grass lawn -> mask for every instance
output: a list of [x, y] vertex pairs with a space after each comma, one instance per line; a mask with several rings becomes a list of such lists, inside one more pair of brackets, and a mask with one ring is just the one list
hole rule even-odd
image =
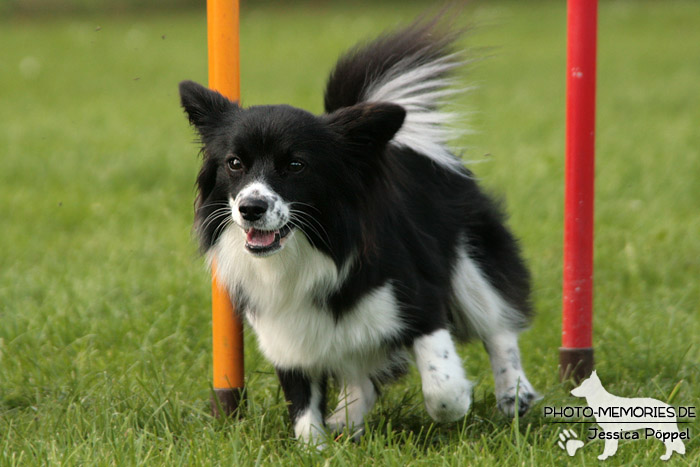
[[[250, 465], [254, 464], [337, 465], [596, 465], [604, 442], [592, 440], [571, 459], [556, 444], [560, 427], [573, 428], [583, 439], [587, 425], [556, 425], [543, 416], [543, 406], [584, 405], [558, 383], [558, 346], [560, 342], [565, 46], [565, 2], [479, 2], [471, 5], [467, 14], [478, 26], [465, 43], [483, 57], [463, 79], [479, 87], [455, 104], [470, 110], [475, 134], [458, 143], [467, 147], [464, 159], [486, 161], [472, 167], [491, 191], [503, 195], [534, 275], [537, 319], [521, 339], [524, 364], [533, 384], [545, 396], [541, 404], [520, 420], [510, 421], [496, 411], [488, 359], [480, 344], [461, 346], [468, 373], [476, 383], [472, 411], [459, 423], [435, 426], [424, 410], [416, 372], [387, 390], [367, 420], [369, 432], [358, 445], [341, 439], [322, 452], [309, 452], [292, 441], [285, 405], [271, 367], [257, 352], [254, 336], [247, 334], [248, 411], [241, 422], [215, 420], [209, 415], [210, 345], [209, 278], [191, 235], [193, 184], [199, 163], [193, 135], [178, 104], [177, 83], [184, 78], [206, 82], [205, 10], [164, 14], [93, 14], [76, 17], [0, 18], [0, 434], [0, 465]], [[596, 213], [595, 351], [599, 375], [610, 392], [627, 397], [652, 397], [680, 405], [700, 406], [700, 51], [700, 2], [604, 1], [600, 6]], [[416, 2], [364, 4], [354, 7], [316, 1], [310, 6], [247, 6], [242, 13], [242, 90], [244, 104], [287, 103], [320, 112], [323, 82], [337, 54], [360, 39], [411, 18], [423, 8]], [[623, 441], [609, 465], [658, 464], [665, 447], [659, 441]], [[674, 455], [669, 465], [700, 464], [700, 422], [691, 420], [685, 456]]]

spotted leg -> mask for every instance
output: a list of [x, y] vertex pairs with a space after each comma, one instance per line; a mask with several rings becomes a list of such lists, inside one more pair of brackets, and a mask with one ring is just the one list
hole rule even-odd
[[521, 361], [516, 332], [505, 331], [494, 335], [486, 337], [484, 341], [490, 360], [494, 377], [495, 391], [498, 406], [501, 411], [508, 416], [513, 417], [517, 411], [519, 415], [523, 415], [534, 401], [539, 398], [523, 371]]
[[455, 348], [452, 338], [446, 329], [441, 329], [420, 337], [414, 341], [413, 347], [417, 366], [421, 376], [424, 399], [426, 408], [430, 416], [438, 422], [446, 422], [458, 420], [466, 414], [471, 404], [471, 383], [466, 379], [461, 360]]

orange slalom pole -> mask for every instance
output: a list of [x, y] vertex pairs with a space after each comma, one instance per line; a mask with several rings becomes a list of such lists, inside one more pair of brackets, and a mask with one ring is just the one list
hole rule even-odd
[[[212, 325], [213, 347], [213, 379], [212, 412], [216, 416], [239, 414], [238, 409], [244, 398], [244, 359], [243, 324], [235, 311], [228, 293], [218, 282], [215, 261], [212, 265]], [[207, 0], [208, 67], [209, 87], [233, 101], [240, 101], [239, 18], [239, 0]]]

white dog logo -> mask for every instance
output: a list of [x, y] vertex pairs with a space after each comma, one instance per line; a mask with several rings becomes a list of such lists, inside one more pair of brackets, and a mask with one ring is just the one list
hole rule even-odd
[[600, 432], [597, 437], [605, 440], [604, 452], [597, 459], [603, 460], [615, 454], [617, 450], [619, 439], [639, 439], [639, 433], [625, 434], [625, 432], [644, 429], [645, 438], [654, 437], [662, 441], [666, 447], [666, 453], [661, 456], [661, 460], [668, 460], [674, 452], [685, 455], [685, 446], [682, 440], [684, 434], [678, 430], [674, 408], [668, 404], [652, 398], [626, 398], [613, 395], [605, 390], [595, 371], [591, 376], [570, 392], [573, 396], [585, 398], [588, 405], [593, 411], [596, 421], [601, 427]]

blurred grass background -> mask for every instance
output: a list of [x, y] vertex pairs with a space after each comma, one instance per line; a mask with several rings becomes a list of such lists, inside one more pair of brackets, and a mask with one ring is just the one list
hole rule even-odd
[[[434, 427], [422, 407], [419, 382], [415, 373], [387, 391], [368, 419], [370, 432], [359, 445], [339, 441], [323, 453], [307, 453], [291, 441], [284, 404], [271, 367], [258, 355], [253, 335], [247, 335], [248, 415], [239, 424], [213, 420], [208, 414], [210, 351], [209, 280], [190, 233], [198, 158], [194, 137], [178, 104], [177, 83], [186, 78], [206, 83], [206, 20], [203, 2], [148, 2], [47, 2], [21, 0], [0, 6], [0, 419], [0, 465], [65, 464], [180, 464], [331, 463], [346, 464], [560, 464], [569, 459], [556, 445], [558, 428], [536, 411], [513, 423], [496, 412], [488, 360], [480, 344], [462, 346], [468, 373], [476, 383], [473, 411], [460, 423]], [[629, 1], [601, 1], [599, 20], [595, 328], [596, 361], [601, 378], [610, 391], [620, 395], [653, 397], [684, 405], [698, 405], [700, 348], [700, 105], [700, 3], [693, 1]], [[477, 174], [488, 189], [506, 199], [511, 220], [533, 270], [538, 318], [521, 340], [526, 369], [548, 405], [577, 405], [558, 382], [556, 369], [560, 327], [565, 38], [565, 2], [480, 1], [469, 5], [463, 19], [477, 26], [463, 44], [482, 58], [464, 76], [465, 83], [479, 86], [454, 104], [470, 112], [474, 134], [459, 142]], [[320, 113], [324, 80], [339, 53], [358, 41], [413, 18], [432, 2], [243, 2], [241, 18], [242, 104], [288, 103]], [[636, 465], [655, 462], [664, 451], [661, 442], [622, 442], [615, 461]], [[685, 456], [674, 456], [671, 464], [694, 465], [700, 460], [697, 420]], [[578, 452], [576, 460], [587, 465], [603, 450], [600, 440]]]

